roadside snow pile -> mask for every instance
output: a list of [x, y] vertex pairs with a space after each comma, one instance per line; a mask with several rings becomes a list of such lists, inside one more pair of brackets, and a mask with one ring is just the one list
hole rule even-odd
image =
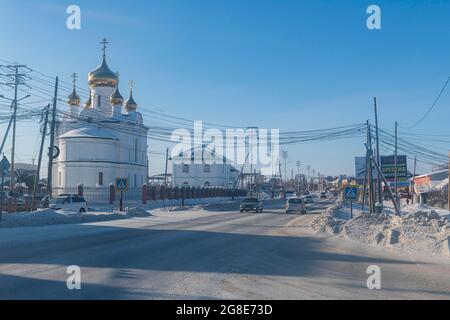
[[410, 205], [403, 207], [402, 208], [402, 216], [414, 214], [418, 212], [424, 212], [430, 214], [433, 212], [434, 215], [437, 214], [442, 217], [446, 218], [450, 218], [450, 211], [442, 209], [432, 208], [422, 204], [412, 204], [414, 205]]
[[154, 209], [152, 211], [156, 213], [161, 212], [178, 212], [183, 211], [194, 210], [197, 206], [192, 207], [188, 206], [166, 206], [166, 207]]
[[328, 208], [326, 211], [313, 220], [311, 226], [313, 230], [321, 232], [330, 232], [336, 234], [340, 232], [345, 221], [345, 220], [339, 218], [338, 214], [343, 206], [343, 203], [336, 203]]
[[436, 255], [444, 254], [450, 256], [450, 226], [447, 219], [442, 217], [436, 212], [432, 210], [430, 211], [418, 211], [401, 217], [395, 216], [381, 216], [365, 214], [350, 221], [344, 226], [344, 233], [348, 238], [370, 244], [396, 247], [413, 252], [419, 251], [425, 253]]
[[156, 212], [169, 212], [192, 211], [230, 211], [239, 210], [240, 201], [235, 200], [235, 201], [214, 202], [212, 203], [198, 204], [191, 206], [168, 206], [165, 208], [159, 208], [152, 211]]
[[122, 219], [127, 219], [137, 217], [146, 217], [151, 216], [151, 214], [142, 209], [136, 208], [131, 208], [124, 212], [120, 212], [116, 211], [112, 212], [96, 212], [78, 213], [66, 211], [57, 211], [50, 209], [39, 210], [34, 212], [14, 213], [12, 214], [4, 213], [2, 221], [0, 223], [0, 228], [28, 227], [33, 226], [38, 226], [62, 224], [88, 223]]
[[[126, 214], [131, 217], [148, 217], [152, 215], [147, 211], [141, 208], [137, 207], [134, 207], [130, 208], [126, 208]], [[114, 213], [120, 213], [118, 211]]]
[[345, 213], [348, 209], [341, 205], [329, 209], [329, 211], [316, 218], [312, 225], [314, 230], [324, 232], [324, 231], [342, 235], [350, 239], [355, 241], [378, 246], [399, 248], [411, 252], [420, 252], [428, 254], [450, 256], [450, 224], [448, 220], [448, 215], [443, 212], [439, 212], [429, 207], [416, 205], [407, 207], [403, 211], [403, 216], [399, 217], [392, 214], [384, 214], [380, 215], [364, 213], [359, 210], [354, 210], [355, 218], [351, 219], [345, 217]]
[[240, 206], [240, 201], [229, 201], [227, 202], [217, 203], [213, 203], [201, 205], [199, 206], [202, 210], [211, 211], [235, 211], [239, 210]]

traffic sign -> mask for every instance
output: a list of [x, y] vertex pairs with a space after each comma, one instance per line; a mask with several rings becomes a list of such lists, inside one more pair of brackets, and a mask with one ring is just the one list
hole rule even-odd
[[344, 196], [346, 200], [357, 200], [358, 196], [358, 187], [354, 186], [346, 186], [344, 190]]
[[128, 186], [129, 186], [127, 178], [116, 178], [115, 181], [115, 189], [120, 191], [124, 191], [128, 190]]

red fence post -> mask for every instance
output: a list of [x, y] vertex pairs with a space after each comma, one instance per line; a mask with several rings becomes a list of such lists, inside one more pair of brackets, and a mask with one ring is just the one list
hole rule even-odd
[[147, 203], [148, 186], [147, 184], [143, 184], [142, 187], [142, 204], [146, 205]]
[[83, 197], [83, 190], [84, 192], [83, 188], [83, 184], [79, 184], [77, 190], [78, 188], [77, 193], [79, 197]]
[[109, 202], [112, 206], [114, 204], [115, 198], [115, 189], [114, 184], [110, 183], [112, 184], [109, 184]]

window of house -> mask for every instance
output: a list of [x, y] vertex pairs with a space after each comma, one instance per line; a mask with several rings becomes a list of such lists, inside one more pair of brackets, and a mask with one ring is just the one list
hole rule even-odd
[[204, 168], [204, 172], [206, 173], [210, 173], [211, 171], [211, 166], [209, 165], [205, 165]]
[[58, 186], [61, 187], [62, 185], [62, 172], [58, 172]]
[[187, 164], [183, 165], [183, 173], [189, 173], [189, 165], [185, 165]]
[[103, 172], [99, 172], [98, 177], [98, 183], [101, 187], [103, 184]]

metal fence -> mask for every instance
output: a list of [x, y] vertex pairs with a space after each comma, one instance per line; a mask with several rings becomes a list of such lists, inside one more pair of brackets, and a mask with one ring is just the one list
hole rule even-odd
[[[147, 201], [170, 200], [202, 199], [224, 197], [238, 197], [247, 195], [247, 190], [241, 189], [226, 189], [222, 187], [186, 187], [178, 188], [178, 187], [150, 186], [145, 185], [138, 188], [130, 188], [123, 192], [123, 201], [140, 201], [145, 204]], [[116, 203], [121, 197], [121, 192], [114, 189], [114, 186], [102, 187], [86, 187], [81, 186], [70, 188], [53, 188], [53, 195], [70, 194], [76, 194], [84, 197], [88, 203]]]

